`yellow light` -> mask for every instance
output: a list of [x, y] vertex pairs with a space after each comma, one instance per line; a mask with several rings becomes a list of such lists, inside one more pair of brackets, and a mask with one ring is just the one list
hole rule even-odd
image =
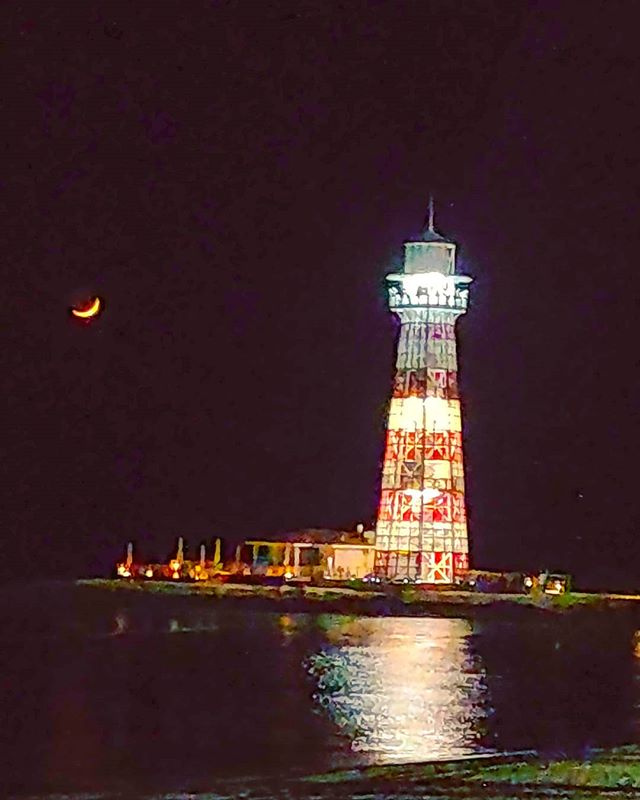
[[180, 576], [178, 572], [173, 572], [172, 577], [175, 580], [179, 579]]
[[91, 303], [87, 308], [80, 309], [72, 308], [71, 312], [76, 318], [86, 319], [94, 317], [99, 313], [101, 306], [101, 301], [99, 297], [95, 297]]
[[449, 400], [435, 397], [421, 398], [412, 396], [392, 399], [389, 412], [389, 427], [408, 430], [451, 431], [461, 431], [459, 400]]
[[145, 576], [151, 578], [149, 577], [153, 577], [153, 570], [150, 568], [148, 568], [145, 572]]
[[285, 572], [284, 574], [284, 578], [287, 580], [293, 578], [293, 573], [289, 572]]

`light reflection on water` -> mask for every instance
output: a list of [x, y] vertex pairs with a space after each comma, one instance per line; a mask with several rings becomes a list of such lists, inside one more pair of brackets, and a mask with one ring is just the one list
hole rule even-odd
[[377, 763], [395, 763], [457, 757], [483, 751], [479, 740], [489, 711], [488, 692], [481, 663], [471, 646], [472, 623], [461, 619], [419, 618], [362, 618], [352, 621], [337, 617], [328, 620], [326, 633], [330, 643], [308, 659], [308, 669], [316, 683], [315, 702], [351, 741], [351, 749]]
[[492, 748], [502, 751], [533, 749], [550, 756], [582, 757], [593, 748], [638, 741], [640, 714], [640, 636], [636, 611], [555, 615], [493, 611], [473, 620], [406, 617], [369, 617], [257, 611], [243, 606], [113, 593], [95, 594], [44, 587], [25, 590], [6, 590], [0, 606], [0, 628], [3, 632], [0, 696], [4, 725], [0, 727], [1, 785], [20, 796], [75, 791], [129, 795], [134, 791], [179, 791], [211, 785], [219, 776], [281, 775], [374, 763], [405, 762], [455, 757]]

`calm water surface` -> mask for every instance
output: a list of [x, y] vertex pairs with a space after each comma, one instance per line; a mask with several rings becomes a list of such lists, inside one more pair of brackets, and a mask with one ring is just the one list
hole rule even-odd
[[547, 619], [534, 614], [477, 620], [419, 617], [370, 617], [271, 613], [188, 598], [132, 597], [59, 587], [4, 592], [0, 617], [3, 633], [0, 703], [4, 724], [0, 728], [0, 758], [5, 782], [13, 792], [206, 789], [218, 777], [280, 774], [358, 764], [404, 762], [531, 748], [553, 753], [581, 753], [592, 747], [637, 740], [640, 691], [635, 623], [627, 617], [593, 614]]

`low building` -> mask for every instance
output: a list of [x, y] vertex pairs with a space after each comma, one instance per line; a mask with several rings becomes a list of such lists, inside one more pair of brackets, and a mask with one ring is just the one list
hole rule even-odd
[[327, 557], [327, 565], [324, 577], [331, 579], [340, 579], [361, 578], [373, 572], [375, 557], [375, 548], [373, 544], [365, 543], [355, 543], [339, 542], [330, 546], [331, 552]]
[[248, 550], [249, 570], [251, 574], [286, 578], [325, 579], [343, 580], [363, 577], [373, 571], [375, 552], [373, 541], [373, 532], [365, 532], [361, 525], [355, 532], [338, 531], [323, 529], [311, 529], [285, 534], [276, 540], [254, 539], [245, 541], [245, 550]]

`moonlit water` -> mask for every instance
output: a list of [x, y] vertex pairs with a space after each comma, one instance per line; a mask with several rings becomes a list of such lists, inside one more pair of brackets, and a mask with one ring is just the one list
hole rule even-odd
[[372, 617], [256, 611], [243, 604], [191, 598], [149, 596], [57, 586], [5, 591], [0, 606], [2, 636], [0, 757], [3, 784], [13, 793], [117, 791], [131, 793], [207, 790], [220, 778], [285, 775], [365, 764], [401, 763], [464, 756], [468, 754], [533, 749], [554, 755], [581, 755], [590, 748], [638, 740], [640, 715], [640, 626], [631, 616], [593, 613], [556, 617], [527, 612], [513, 616], [495, 613], [476, 620], [420, 617]]
[[405, 618], [362, 618], [354, 622], [337, 619], [327, 633], [333, 644], [310, 657], [310, 671], [317, 679], [318, 688], [313, 697], [349, 739], [351, 750], [368, 757], [371, 762], [396, 763], [449, 758], [472, 754], [484, 750], [479, 741], [488, 712], [488, 693], [481, 661], [471, 647], [472, 623], [463, 619]]

